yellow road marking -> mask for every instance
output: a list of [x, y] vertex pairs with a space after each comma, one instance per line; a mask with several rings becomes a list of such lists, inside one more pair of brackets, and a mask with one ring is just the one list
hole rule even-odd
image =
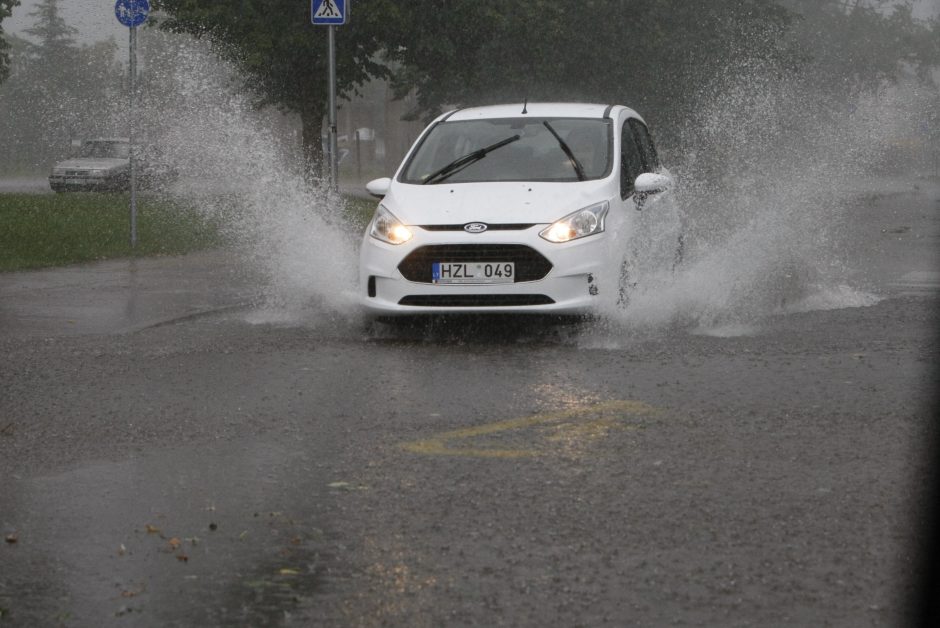
[[[478, 437], [553, 423], [561, 423], [566, 420], [588, 415], [598, 415], [592, 421], [562, 427], [570, 434], [595, 437], [605, 435], [607, 431], [616, 427], [625, 427], [621, 421], [624, 415], [648, 415], [657, 412], [653, 406], [637, 401], [621, 400], [571, 408], [566, 410], [495, 422], [472, 427], [443, 432], [429, 438], [398, 445], [406, 451], [419, 454], [493, 458], [518, 458], [539, 456], [545, 451], [537, 449], [509, 449], [453, 446], [456, 441], [464, 441]], [[555, 434], [549, 440], [559, 440], [565, 437]]]

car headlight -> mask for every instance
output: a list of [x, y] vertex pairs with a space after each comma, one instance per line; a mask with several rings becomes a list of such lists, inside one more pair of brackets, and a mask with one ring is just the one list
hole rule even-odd
[[413, 235], [411, 231], [404, 225], [389, 211], [384, 206], [379, 205], [370, 228], [370, 235], [375, 238], [388, 243], [395, 245], [401, 244], [411, 239]]
[[605, 201], [577, 211], [557, 221], [539, 233], [542, 238], [552, 243], [562, 243], [603, 232], [606, 215], [609, 209], [609, 203]]

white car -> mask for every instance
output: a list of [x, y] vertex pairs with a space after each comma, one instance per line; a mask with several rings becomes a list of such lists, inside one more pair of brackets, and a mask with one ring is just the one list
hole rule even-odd
[[[96, 138], [80, 141], [78, 152], [73, 157], [55, 164], [48, 179], [51, 189], [56, 192], [89, 191], [106, 192], [130, 190], [130, 143], [128, 138]], [[151, 188], [166, 184], [176, 178], [177, 174], [173, 168], [158, 159], [154, 149], [150, 147], [142, 156], [139, 152], [136, 158], [137, 180], [141, 188]]]
[[627, 107], [595, 104], [530, 103], [461, 109], [439, 116], [417, 139], [393, 178], [376, 179], [367, 185], [368, 192], [382, 199], [364, 235], [360, 252], [361, 301], [369, 314], [383, 316], [437, 313], [518, 313], [583, 314], [595, 311], [602, 290], [623, 290], [622, 267], [640, 209], [672, 188], [673, 178], [661, 164], [643, 118]]

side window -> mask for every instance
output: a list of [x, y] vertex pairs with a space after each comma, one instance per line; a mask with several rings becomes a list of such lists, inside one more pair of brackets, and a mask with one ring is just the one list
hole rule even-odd
[[639, 175], [643, 173], [643, 162], [639, 148], [634, 138], [634, 134], [628, 124], [624, 124], [621, 137], [621, 197], [625, 198], [633, 193], [633, 189], [635, 180]]
[[646, 126], [638, 120], [634, 119], [630, 119], [628, 123], [633, 132], [640, 150], [641, 158], [643, 162], [643, 172], [654, 172], [658, 170], [660, 166], [658, 156], [656, 152], [654, 144]]

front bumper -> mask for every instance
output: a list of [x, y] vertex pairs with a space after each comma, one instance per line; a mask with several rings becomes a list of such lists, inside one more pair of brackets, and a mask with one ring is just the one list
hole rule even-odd
[[126, 177], [82, 176], [56, 175], [49, 175], [48, 180], [51, 188], [55, 191], [109, 191], [126, 189], [128, 184]]
[[[548, 243], [537, 234], [548, 225], [538, 224], [523, 230], [491, 231], [481, 234], [469, 234], [462, 231], [430, 232], [413, 226], [414, 238], [403, 245], [390, 245], [365, 235], [360, 254], [360, 292], [362, 305], [370, 313], [384, 316], [453, 313], [539, 313], [565, 315], [590, 313], [596, 306], [599, 282], [609, 257], [607, 233], [603, 233], [562, 244]], [[453, 245], [468, 246], [506, 245], [526, 245], [551, 262], [551, 268], [542, 279], [505, 284], [437, 284], [406, 280], [399, 269], [399, 264], [414, 251], [425, 246]]]

